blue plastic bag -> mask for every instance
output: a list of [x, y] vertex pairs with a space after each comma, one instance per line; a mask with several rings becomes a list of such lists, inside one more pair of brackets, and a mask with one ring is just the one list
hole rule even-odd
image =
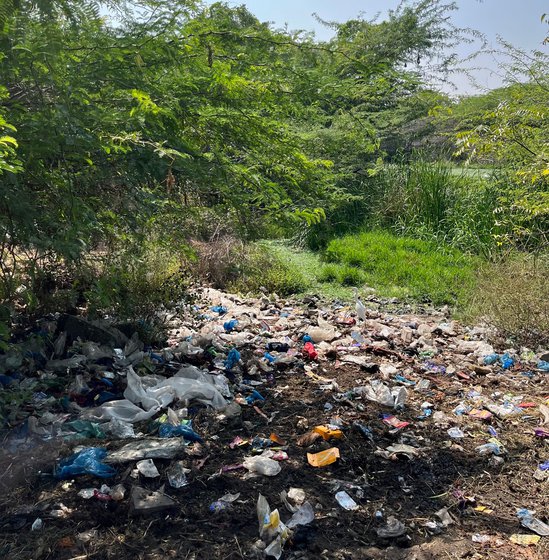
[[500, 362], [503, 369], [509, 369], [513, 366], [515, 362], [513, 358], [511, 358], [509, 354], [507, 354], [507, 353], [500, 357]]
[[159, 428], [159, 437], [164, 438], [176, 437], [180, 436], [189, 441], [198, 442], [202, 443], [203, 439], [188, 425], [179, 425], [175, 426], [169, 423], [162, 423]]
[[220, 316], [226, 314], [228, 310], [225, 307], [221, 306], [214, 306], [210, 308], [213, 311], [219, 314]]
[[537, 365], [537, 369], [538, 369], [545, 372], [549, 372], [549, 362], [541, 360], [540, 360]]
[[264, 355], [264, 358], [271, 364], [276, 361], [276, 359], [273, 355], [268, 352], [267, 351]]
[[59, 479], [66, 479], [77, 475], [90, 474], [102, 478], [106, 478], [116, 475], [116, 470], [112, 467], [101, 462], [107, 456], [107, 450], [103, 448], [86, 448], [81, 451], [70, 456], [60, 461], [54, 470], [54, 476]]
[[499, 355], [495, 353], [484, 357], [483, 361], [484, 365], [491, 365], [497, 362], [499, 358]]
[[230, 371], [236, 364], [240, 361], [241, 357], [240, 353], [234, 348], [230, 350], [230, 351], [224, 364], [225, 368]]
[[251, 394], [246, 399], [247, 404], [252, 405], [256, 402], [259, 401], [265, 401], [265, 399], [258, 391], [254, 389]]
[[229, 333], [233, 331], [236, 327], [238, 323], [239, 322], [235, 319], [232, 319], [232, 320], [225, 322], [223, 326], [226, 332]]

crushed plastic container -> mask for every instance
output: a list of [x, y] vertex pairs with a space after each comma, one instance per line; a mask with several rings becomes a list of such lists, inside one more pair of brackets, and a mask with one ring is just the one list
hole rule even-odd
[[523, 526], [531, 530], [537, 534], [541, 536], [549, 536], [549, 525], [536, 518], [533, 517], [533, 513], [527, 509], [521, 509], [517, 511], [517, 516]]

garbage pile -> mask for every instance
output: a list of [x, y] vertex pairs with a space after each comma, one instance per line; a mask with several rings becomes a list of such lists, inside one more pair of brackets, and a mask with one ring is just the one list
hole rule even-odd
[[[0, 534], [13, 536], [4, 553], [11, 557], [24, 550], [32, 557], [70, 558], [118, 545], [120, 557], [135, 555], [135, 546], [152, 554], [160, 545], [174, 557], [306, 558], [318, 558], [377, 557], [389, 548], [402, 551], [402, 558], [449, 535], [461, 538], [459, 552], [483, 553], [494, 559], [511, 553], [530, 558], [549, 558], [548, 492], [549, 480], [549, 353], [536, 349], [494, 348], [487, 342], [488, 328], [463, 326], [435, 310], [427, 315], [389, 313], [382, 305], [360, 301], [326, 303], [312, 296], [299, 302], [270, 297], [244, 300], [212, 289], [203, 289], [196, 301], [171, 318], [168, 346], [150, 349], [129, 328], [67, 315], [43, 320], [38, 330], [0, 356], [0, 396], [5, 409], [2, 461], [4, 505]], [[455, 553], [440, 540], [440, 557]]]

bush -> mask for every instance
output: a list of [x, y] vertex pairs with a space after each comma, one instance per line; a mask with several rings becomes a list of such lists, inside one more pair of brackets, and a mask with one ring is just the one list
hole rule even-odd
[[193, 244], [199, 259], [192, 273], [198, 280], [205, 281], [216, 288], [245, 293], [245, 292], [260, 293], [263, 288], [270, 292], [275, 292], [280, 295], [288, 295], [298, 293], [307, 288], [307, 282], [297, 268], [288, 264], [266, 243], [246, 244], [233, 237], [226, 236], [209, 242], [197, 242]]
[[481, 270], [477, 287], [472, 300], [470, 311], [471, 316], [476, 319], [483, 317], [496, 326], [500, 333], [512, 339], [517, 343], [532, 346], [549, 344], [549, 255], [537, 256], [529, 254], [515, 254], [502, 262], [486, 266]]
[[184, 274], [184, 263], [193, 258], [187, 247], [180, 247], [180, 252], [164, 247], [153, 239], [138, 246], [134, 244], [119, 251], [98, 255], [87, 260], [87, 266], [76, 280], [76, 285], [80, 284], [83, 289], [90, 316], [113, 315], [122, 320], [155, 320], [163, 309], [181, 301], [185, 296], [188, 286], [188, 280]]

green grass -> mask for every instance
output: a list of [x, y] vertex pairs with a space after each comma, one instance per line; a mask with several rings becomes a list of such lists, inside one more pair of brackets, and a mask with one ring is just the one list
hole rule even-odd
[[[320, 278], [332, 278], [343, 284], [351, 270], [356, 271], [357, 278], [383, 296], [411, 298], [420, 301], [431, 301], [436, 304], [456, 304], [464, 300], [467, 294], [474, 284], [474, 272], [479, 260], [450, 247], [443, 247], [430, 242], [404, 237], [398, 237], [386, 232], [367, 232], [356, 235], [350, 235], [331, 241], [326, 249], [324, 258], [329, 264], [320, 272]], [[334, 268], [334, 264], [347, 269], [338, 273]]]
[[378, 295], [385, 297], [398, 297], [420, 302], [430, 301], [437, 305], [448, 304], [460, 307], [466, 303], [475, 281], [474, 272], [481, 262], [479, 258], [469, 256], [455, 249], [440, 246], [430, 242], [403, 237], [397, 237], [387, 232], [366, 232], [356, 235], [350, 235], [331, 241], [324, 254], [295, 249], [278, 242], [263, 242], [262, 247], [283, 262], [292, 275], [299, 275], [303, 281], [303, 290], [295, 294], [316, 293], [332, 299], [352, 299], [352, 286], [373, 288]]

